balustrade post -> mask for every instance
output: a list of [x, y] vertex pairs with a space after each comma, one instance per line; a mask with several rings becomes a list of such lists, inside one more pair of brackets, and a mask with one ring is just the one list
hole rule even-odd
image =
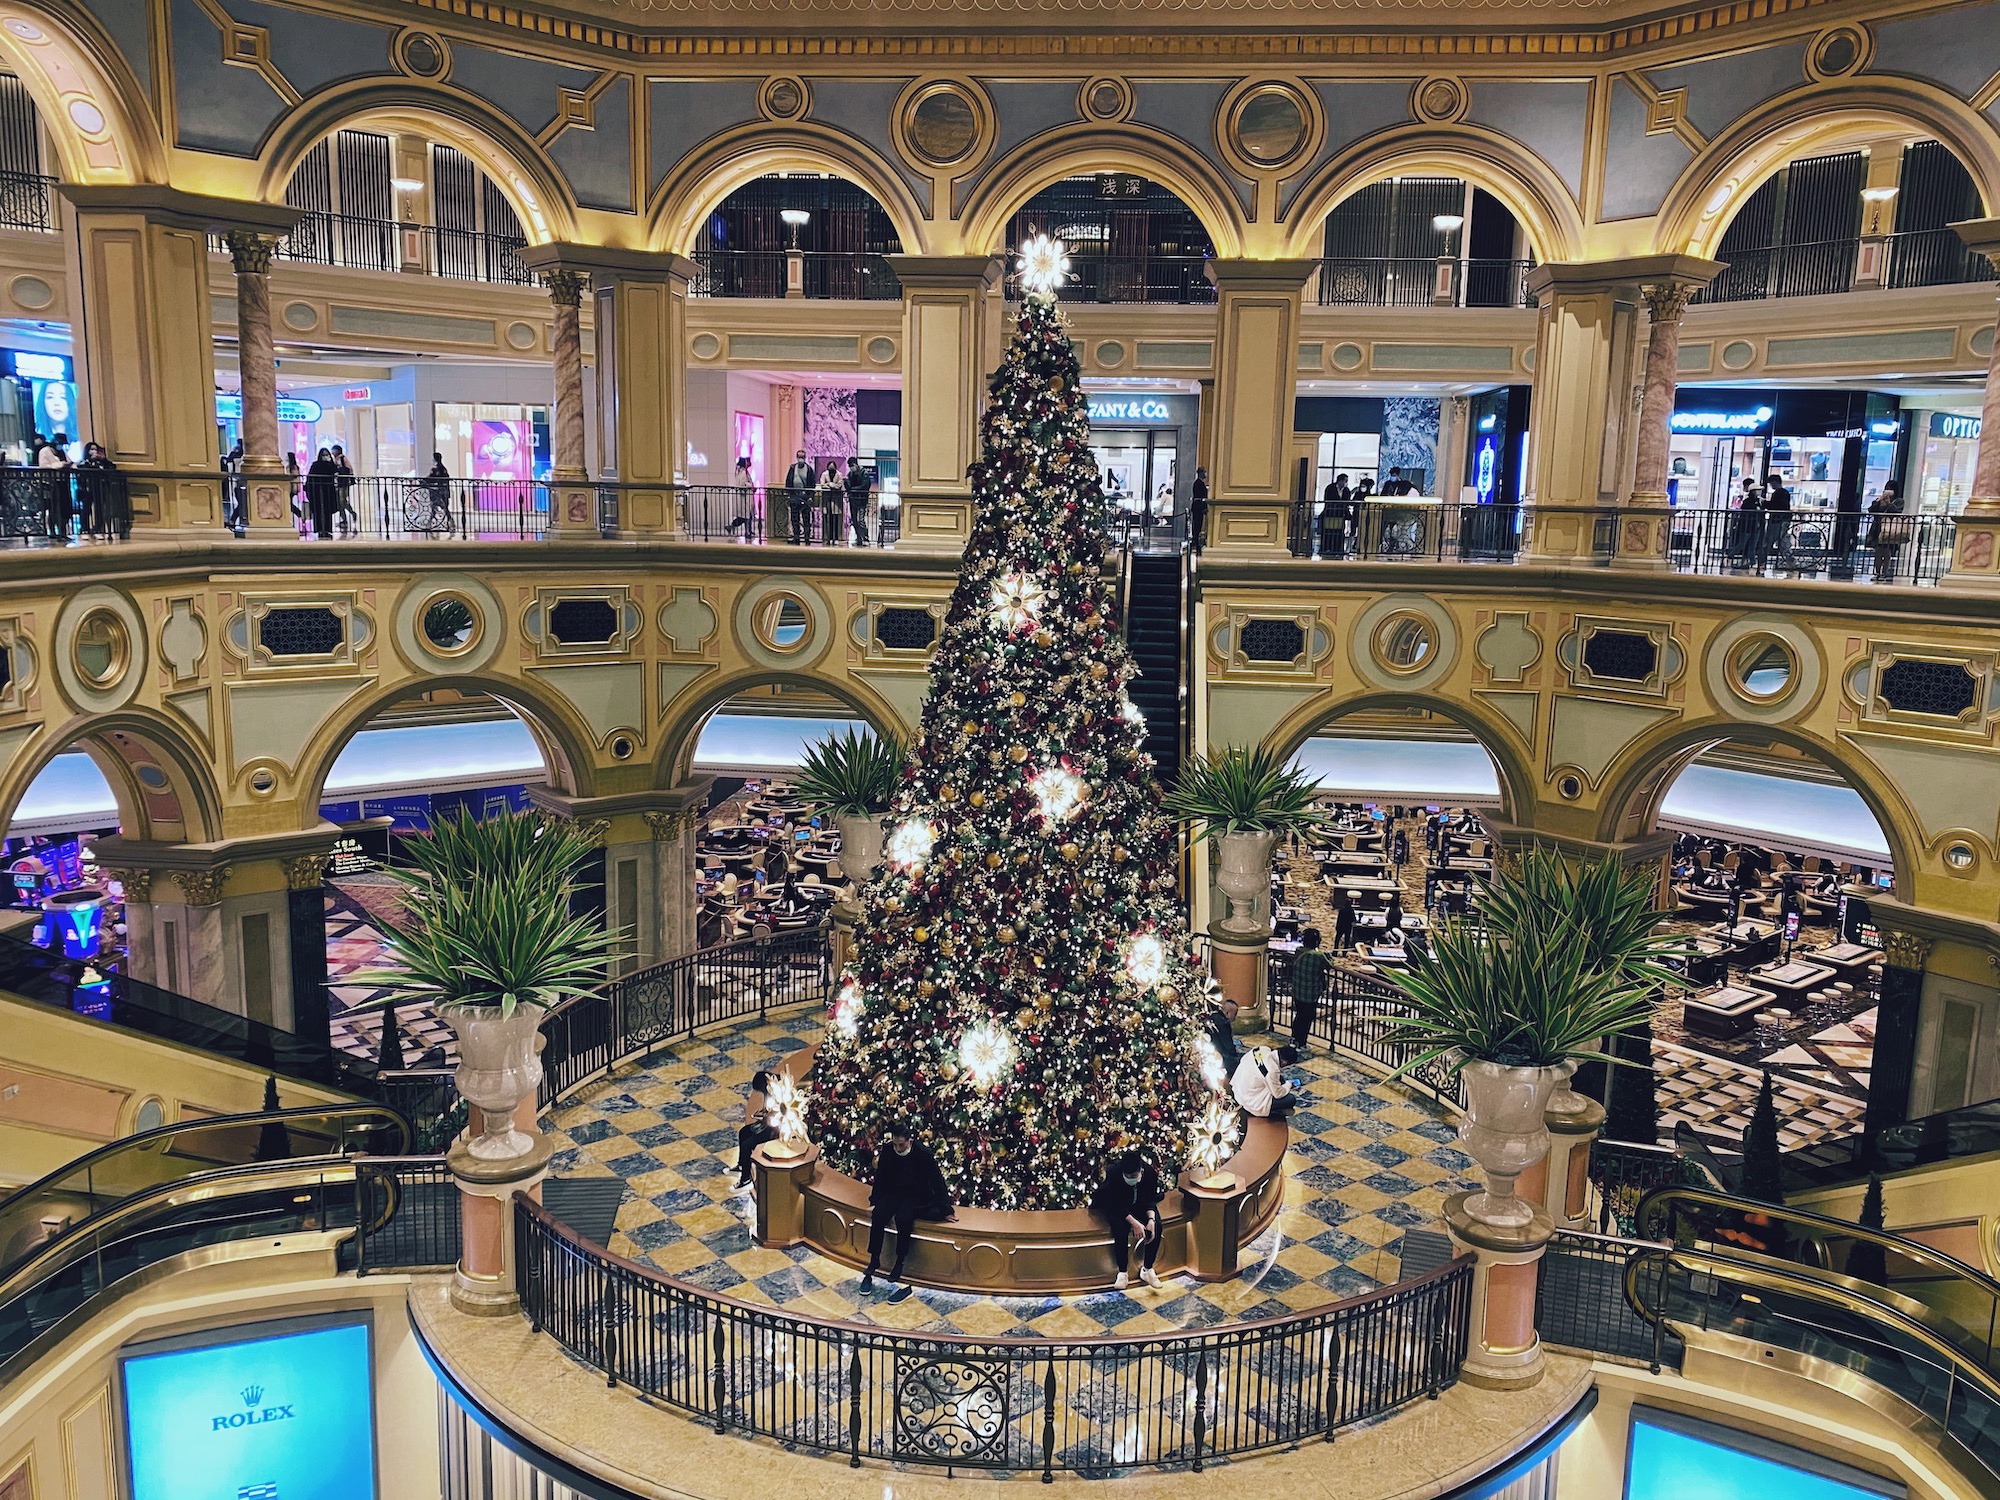
[[1545, 1209], [1534, 1204], [1531, 1222], [1519, 1227], [1493, 1225], [1473, 1219], [1466, 1211], [1467, 1192], [1448, 1197], [1444, 1216], [1454, 1248], [1475, 1258], [1471, 1295], [1471, 1343], [1459, 1375], [1470, 1384], [1490, 1389], [1517, 1389], [1535, 1385], [1543, 1376], [1545, 1364], [1534, 1317], [1540, 1262], [1555, 1229]]
[[[1996, 338], [1990, 354], [1982, 407], [1982, 434], [1977, 453], [1971, 495], [1957, 520], [1950, 569], [1940, 581], [1942, 586], [1959, 589], [2000, 590], [2000, 338]], [[2000, 269], [2000, 217], [1959, 223], [1951, 226], [1971, 250], [1987, 256]]]
[[1055, 1442], [1056, 1382], [1053, 1356], [1049, 1355], [1045, 1369], [1044, 1396], [1043, 1460], [1042, 1484], [1052, 1484], [1054, 1479], [1053, 1461]]
[[726, 1355], [727, 1339], [723, 1317], [718, 1313], [714, 1315], [712, 1338], [712, 1384], [715, 1413], [713, 1431], [718, 1434], [725, 1432], [726, 1376]]
[[1203, 1471], [1202, 1453], [1206, 1436], [1206, 1413], [1208, 1378], [1206, 1348], [1198, 1348], [1194, 1378], [1195, 1392], [1192, 1446], [1192, 1472], [1199, 1473]]

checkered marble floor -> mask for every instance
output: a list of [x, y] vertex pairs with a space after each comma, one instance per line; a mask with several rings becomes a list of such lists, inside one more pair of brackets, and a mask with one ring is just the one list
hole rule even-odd
[[556, 1174], [624, 1177], [629, 1186], [609, 1248], [699, 1286], [742, 1299], [909, 1330], [1058, 1338], [1158, 1332], [1273, 1316], [1328, 1303], [1396, 1280], [1401, 1237], [1411, 1227], [1437, 1227], [1444, 1197], [1471, 1186], [1471, 1164], [1455, 1147], [1455, 1128], [1428, 1104], [1319, 1053], [1304, 1062], [1306, 1103], [1292, 1116], [1284, 1205], [1273, 1227], [1243, 1252], [1241, 1277], [1212, 1286], [1169, 1277], [1161, 1288], [1065, 1297], [983, 1298], [921, 1288], [901, 1304], [858, 1293], [859, 1274], [802, 1246], [782, 1252], [754, 1245], [749, 1195], [731, 1195], [737, 1140], [749, 1078], [816, 1040], [824, 1020], [816, 1008], [707, 1034], [659, 1055], [653, 1066], [605, 1079], [553, 1114], [552, 1129], [568, 1141], [551, 1162]]

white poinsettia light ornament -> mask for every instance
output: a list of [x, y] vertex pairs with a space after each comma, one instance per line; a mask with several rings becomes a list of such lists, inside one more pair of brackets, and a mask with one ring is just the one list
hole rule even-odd
[[1034, 630], [1039, 623], [1041, 610], [1046, 600], [1046, 591], [1040, 581], [1029, 575], [1017, 572], [1006, 574], [995, 581], [991, 595], [991, 614], [996, 627], [1009, 634], [1025, 634]]
[[935, 830], [930, 823], [921, 819], [912, 819], [901, 824], [893, 830], [887, 841], [885, 851], [889, 860], [901, 869], [908, 870], [920, 866], [928, 856], [935, 841]]
[[958, 1055], [959, 1064], [971, 1082], [980, 1087], [992, 1087], [1013, 1067], [1016, 1051], [1012, 1038], [997, 1024], [988, 1023], [967, 1031], [961, 1038]]
[[1241, 1139], [1241, 1126], [1234, 1103], [1219, 1099], [1211, 1103], [1194, 1125], [1190, 1133], [1189, 1157], [1192, 1164], [1205, 1175], [1196, 1179], [1196, 1186], [1218, 1190], [1234, 1186], [1233, 1174], [1221, 1172], [1222, 1164], [1232, 1158]]
[[1036, 797], [1041, 815], [1051, 825], [1063, 823], [1073, 816], [1084, 801], [1085, 785], [1082, 779], [1062, 767], [1051, 767], [1040, 772], [1030, 782], [1030, 788]]
[[852, 1038], [857, 1034], [864, 1007], [861, 989], [854, 981], [849, 980], [843, 984], [836, 997], [833, 1015], [833, 1024], [836, 1031], [845, 1037]]
[[1068, 278], [1070, 265], [1065, 246], [1061, 240], [1045, 235], [1036, 235], [1027, 241], [1019, 251], [1020, 266], [1019, 279], [1024, 292], [1032, 296], [1052, 298]]
[[765, 1148], [774, 1156], [793, 1157], [802, 1153], [807, 1132], [803, 1110], [804, 1101], [789, 1071], [782, 1071], [770, 1079], [766, 1092], [767, 1117], [778, 1132], [778, 1140], [775, 1146]]
[[1167, 953], [1165, 946], [1157, 936], [1146, 932], [1134, 938], [1127, 948], [1125, 967], [1128, 977], [1138, 985], [1148, 988], [1159, 983], [1166, 973]]

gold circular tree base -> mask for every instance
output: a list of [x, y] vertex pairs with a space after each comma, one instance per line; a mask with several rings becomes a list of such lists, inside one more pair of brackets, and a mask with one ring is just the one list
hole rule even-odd
[[[905, 1274], [914, 1283], [984, 1295], [1031, 1295], [1101, 1290], [1111, 1284], [1115, 1271], [1108, 1226], [1088, 1210], [1008, 1211], [965, 1208], [947, 1222], [918, 1221]], [[1160, 1212], [1162, 1235], [1156, 1269], [1162, 1274], [1189, 1273], [1199, 1280], [1223, 1280], [1235, 1274], [1239, 1247], [1258, 1236], [1277, 1215], [1283, 1198], [1283, 1161], [1289, 1134], [1283, 1123], [1251, 1118], [1243, 1147], [1223, 1170], [1235, 1178], [1231, 1186], [1212, 1189], [1194, 1185], [1187, 1177], [1163, 1199]], [[759, 1152], [759, 1200], [796, 1194], [796, 1214], [759, 1215], [771, 1245], [806, 1242], [831, 1259], [858, 1268], [867, 1264], [870, 1215], [869, 1186], [830, 1167], [814, 1152], [810, 1163], [791, 1171], [769, 1171]], [[893, 1257], [893, 1229], [883, 1266]]]

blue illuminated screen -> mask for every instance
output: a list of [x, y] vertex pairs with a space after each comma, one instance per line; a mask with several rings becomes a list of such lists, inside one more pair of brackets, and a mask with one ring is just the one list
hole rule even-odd
[[369, 1323], [365, 1317], [259, 1324], [190, 1339], [138, 1346], [123, 1357], [125, 1408], [132, 1500], [374, 1500], [376, 1493]]
[[1899, 1500], [1907, 1494], [1904, 1486], [1806, 1451], [1678, 1414], [1635, 1407], [1629, 1439], [1625, 1500], [1802, 1500]]

